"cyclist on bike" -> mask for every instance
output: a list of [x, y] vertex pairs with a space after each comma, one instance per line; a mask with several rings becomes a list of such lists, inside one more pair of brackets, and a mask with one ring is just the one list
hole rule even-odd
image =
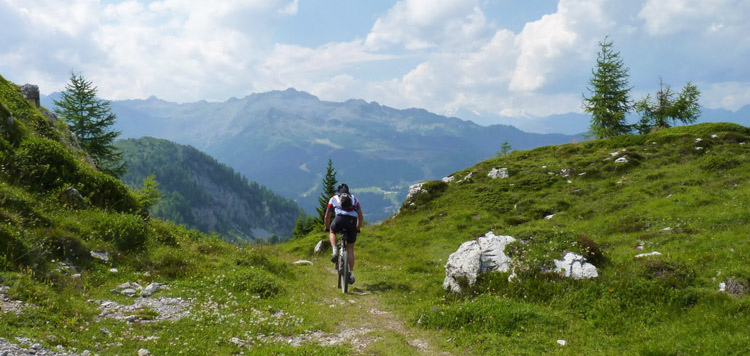
[[[336, 263], [338, 259], [336, 233], [342, 233], [342, 238], [346, 238], [350, 274], [349, 279], [350, 284], [354, 284], [354, 246], [363, 221], [363, 214], [359, 202], [354, 195], [350, 194], [347, 184], [340, 184], [337, 189], [337, 194], [330, 198], [327, 208], [324, 220], [325, 226], [325, 231], [329, 233], [329, 238], [332, 248], [332, 254], [331, 261]], [[331, 220], [331, 214], [336, 214], [332, 222]]]

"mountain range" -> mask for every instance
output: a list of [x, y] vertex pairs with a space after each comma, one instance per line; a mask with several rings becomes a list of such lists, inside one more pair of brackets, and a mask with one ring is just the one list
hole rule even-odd
[[154, 97], [143, 100], [112, 101], [111, 106], [118, 118], [115, 128], [122, 132], [121, 138], [156, 137], [192, 146], [209, 154], [247, 177], [298, 203], [305, 211], [312, 212], [320, 192], [320, 184], [327, 160], [332, 158], [338, 181], [347, 183], [362, 201], [365, 218], [372, 222], [381, 221], [394, 213], [405, 197], [409, 186], [420, 181], [440, 178], [466, 166], [496, 155], [505, 139], [517, 150], [582, 140], [581, 135], [545, 134], [527, 133], [507, 125], [482, 126], [469, 121], [434, 114], [422, 109], [401, 110], [362, 100], [339, 102], [322, 101], [309, 93], [288, 89], [251, 95], [241, 99], [233, 98], [224, 102], [171, 103]]

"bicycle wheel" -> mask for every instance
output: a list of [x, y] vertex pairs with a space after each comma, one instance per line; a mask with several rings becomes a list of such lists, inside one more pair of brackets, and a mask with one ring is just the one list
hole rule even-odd
[[339, 276], [340, 280], [339, 284], [340, 284], [343, 293], [348, 293], [349, 277], [348, 255], [346, 250], [341, 252], [341, 261], [342, 263], [341, 272]]

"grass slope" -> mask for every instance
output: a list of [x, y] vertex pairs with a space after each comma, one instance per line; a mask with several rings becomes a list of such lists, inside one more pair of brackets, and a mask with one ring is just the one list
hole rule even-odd
[[[427, 191], [404, 203], [400, 214], [378, 226], [368, 228], [357, 243], [359, 287], [378, 294], [388, 306], [395, 309], [414, 326], [437, 332], [445, 347], [466, 354], [540, 354], [741, 355], [750, 353], [750, 298], [718, 292], [719, 283], [731, 280], [746, 288], [750, 285], [750, 189], [746, 183], [750, 178], [750, 129], [735, 124], [704, 124], [658, 131], [644, 136], [630, 136], [521, 151], [483, 162], [454, 174], [454, 183], [428, 182], [423, 186]], [[509, 272], [484, 274], [477, 285], [460, 295], [446, 293], [441, 287], [446, 259], [460, 244], [490, 231], [520, 239], [506, 250], [516, 261], [517, 280], [508, 283]], [[539, 273], [555, 259], [561, 259], [564, 251], [580, 252], [598, 267], [600, 276], [593, 280], [567, 280], [551, 273]], [[287, 246], [291, 253], [304, 253], [317, 237], [313, 236]], [[486, 175], [493, 168], [508, 168], [510, 179], [492, 179]], [[634, 255], [655, 251], [662, 255], [640, 258]], [[628, 163], [614, 163], [619, 157], [626, 157]], [[469, 180], [457, 182], [471, 173]], [[566, 340], [564, 347], [556, 340]]]
[[[357, 281], [351, 295], [343, 296], [333, 288], [336, 283], [326, 256], [311, 256], [311, 248], [324, 234], [317, 233], [280, 245], [244, 248], [150, 217], [145, 212], [144, 197], [89, 166], [62, 123], [52, 123], [20, 96], [15, 86], [0, 78], [0, 306], [0, 345], [26, 338], [47, 348], [80, 354], [87, 350], [100, 355], [134, 354], [143, 347], [156, 355], [340, 355], [353, 354], [382, 355], [583, 354], [626, 355], [743, 354], [750, 353], [750, 298], [717, 292], [719, 282], [728, 281], [746, 287], [750, 278], [748, 158], [749, 128], [724, 124], [708, 124], [664, 130], [645, 136], [632, 136], [516, 152], [455, 173], [455, 183], [427, 182], [426, 192], [405, 203], [399, 215], [379, 225], [366, 227], [357, 243]], [[447, 294], [441, 287], [446, 258], [463, 242], [490, 231], [519, 238], [508, 251], [516, 260], [517, 280], [508, 283], [508, 273], [490, 273], [462, 295]], [[566, 249], [585, 254], [599, 267], [599, 279], [574, 281], [539, 271]], [[178, 320], [163, 320], [170, 313], [155, 306], [138, 307], [125, 313], [131, 322], [106, 317], [101, 300], [132, 307], [143, 301], [182, 304], [190, 314]], [[126, 282], [169, 284], [150, 298], [128, 297], [111, 291]], [[491, 180], [486, 173], [496, 167], [507, 167], [511, 178]], [[65, 199], [66, 187], [76, 187], [83, 196], [82, 202]], [[109, 262], [92, 257], [90, 252], [110, 252]], [[661, 255], [635, 259], [635, 253], [660, 251]], [[298, 258], [309, 258], [315, 266], [291, 264]], [[624, 155], [629, 163], [614, 163]]]

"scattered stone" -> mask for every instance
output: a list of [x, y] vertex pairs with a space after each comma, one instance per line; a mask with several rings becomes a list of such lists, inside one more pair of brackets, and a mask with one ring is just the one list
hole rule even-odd
[[713, 134], [712, 133], [711, 138], [718, 138], [718, 135], [717, 134]]
[[639, 258], [653, 256], [661, 255], [661, 253], [657, 251], [653, 251], [653, 252], [639, 254], [634, 256], [637, 258]]
[[666, 227], [661, 230], [663, 231], [670, 231], [673, 229], [670, 227]]
[[117, 273], [118, 271], [118, 269], [116, 268], [112, 268], [108, 271], [112, 273]]
[[742, 296], [746, 295], [750, 293], [750, 287], [747, 283], [743, 283], [735, 279], [730, 278], [724, 282], [720, 283], [719, 288], [720, 291], [729, 294], [736, 296]]
[[[99, 304], [100, 313], [97, 319], [101, 320], [107, 318], [130, 322], [134, 322], [147, 323], [161, 321], [176, 321], [181, 319], [190, 315], [189, 309], [192, 303], [192, 299], [188, 300], [178, 297], [177, 298], [163, 297], [155, 298], [145, 297], [143, 298], [136, 298], [133, 304], [127, 305], [121, 305], [114, 301], [102, 300], [95, 300], [91, 301]], [[153, 311], [157, 315], [152, 319], [142, 319], [137, 315], [133, 315], [145, 309]]]
[[562, 340], [557, 340], [557, 342], [559, 345], [564, 346], [566, 345], [566, 341], [561, 339]]
[[554, 214], [551, 214], [544, 217], [545, 220], [549, 220], [553, 218], [554, 216]]
[[164, 283], [159, 283], [156, 282], [149, 284], [146, 288], [141, 291], [140, 296], [143, 297], [149, 297], [159, 290], [166, 286], [168, 286]]
[[554, 260], [555, 265], [554, 272], [560, 273], [563, 277], [577, 279], [589, 279], [598, 277], [598, 273], [597, 269], [593, 264], [586, 262], [586, 258], [581, 255], [576, 254], [572, 252], [569, 252], [563, 256], [563, 260]]
[[149, 350], [145, 349], [139, 349], [137, 353], [138, 356], [150, 356], [151, 354], [151, 352]]
[[645, 243], [641, 242], [636, 246], [635, 250], [639, 251], [643, 250], [644, 246], [644, 244]]
[[314, 265], [313, 262], [312, 262], [308, 260], [299, 260], [292, 263], [295, 265], [310, 265], [310, 266]]
[[695, 147], [696, 150], [702, 150], [705, 148], [701, 147]]
[[314, 249], [314, 253], [317, 254], [319, 254], [323, 252], [328, 250], [330, 247], [330, 242], [326, 240], [320, 240], [316, 245]]
[[470, 180], [473, 175], [473, 172], [469, 172], [465, 177], [458, 181], [458, 183], [461, 183]]
[[496, 178], [504, 179], [509, 178], [508, 168], [492, 168], [488, 174], [489, 177], [493, 179], [498, 179]]
[[[0, 338], [0, 356], [83, 356], [88, 354], [85, 352], [80, 354], [71, 352], [65, 352], [63, 347], [59, 345], [54, 348], [58, 351], [54, 351], [44, 348], [40, 343], [34, 342], [27, 338], [17, 338], [16, 339], [20, 344], [14, 344], [4, 338]], [[28, 346], [28, 348], [23, 347], [18, 345]]]
[[445, 177], [441, 179], [442, 182], [449, 183], [453, 182], [455, 179], [455, 177], [451, 176], [447, 176], [449, 177]]
[[700, 142], [704, 140], [701, 138], [696, 138], [695, 141], [695, 143], [699, 143]]
[[560, 170], [560, 175], [563, 177], [568, 177], [570, 174], [570, 169], [565, 168]]
[[65, 202], [69, 205], [76, 206], [84, 201], [84, 198], [76, 188], [72, 187], [68, 187], [63, 190], [62, 195]]
[[458, 249], [458, 250], [450, 255], [445, 266], [446, 272], [446, 276], [443, 283], [443, 288], [453, 292], [460, 292], [462, 288], [460, 281], [464, 281], [469, 285], [475, 284], [478, 275], [488, 271], [496, 271], [507, 272], [510, 268], [510, 258], [504, 254], [505, 246], [516, 239], [510, 236], [498, 236], [489, 231], [486, 235], [475, 240], [464, 242]]
[[629, 162], [627, 158], [628, 157], [622, 156], [624, 157], [620, 157], [615, 160], [615, 163], [627, 163]]
[[100, 252], [92, 251], [90, 253], [92, 257], [96, 258], [103, 261], [108, 262], [110, 258], [110, 253], [105, 251]]
[[409, 191], [406, 199], [407, 201], [414, 197], [415, 195], [428, 192], [426, 190], [422, 188], [422, 187], [424, 183], [419, 183], [412, 185], [409, 187]]
[[112, 332], [108, 329], [106, 327], [102, 327], [100, 330], [100, 331], [102, 334], [107, 336], [110, 337], [112, 336]]

